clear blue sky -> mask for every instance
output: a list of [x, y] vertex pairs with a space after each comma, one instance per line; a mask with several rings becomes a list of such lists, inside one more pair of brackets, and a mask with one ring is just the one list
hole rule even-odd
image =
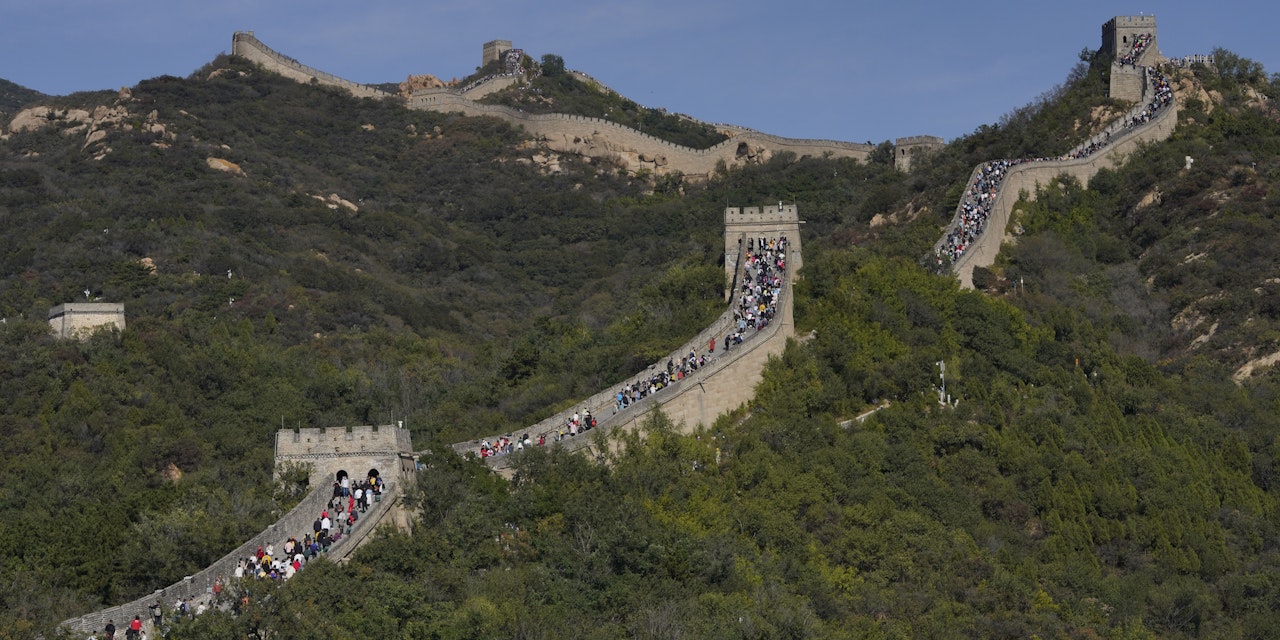
[[1168, 56], [1207, 52], [1219, 45], [1280, 72], [1280, 40], [1273, 35], [1280, 11], [1273, 2], [1146, 1], [1134, 3], [1082, 0], [1056, 3], [973, 0], [967, 2], [758, 0], [543, 0], [454, 0], [447, 2], [292, 0], [0, 0], [0, 77], [49, 94], [126, 86], [162, 74], [185, 76], [229, 48], [234, 30], [252, 30], [269, 46], [309, 65], [361, 83], [400, 81], [408, 74], [431, 73], [445, 79], [468, 75], [479, 63], [482, 42], [505, 38], [536, 58], [548, 52], [564, 56], [567, 66], [587, 72], [636, 101], [712, 121], [738, 124], [778, 135], [878, 142], [906, 135], [931, 134], [952, 140], [1026, 103], [1063, 80], [1083, 48], [1099, 48], [1101, 24], [1115, 15], [1157, 14], [1161, 50]]

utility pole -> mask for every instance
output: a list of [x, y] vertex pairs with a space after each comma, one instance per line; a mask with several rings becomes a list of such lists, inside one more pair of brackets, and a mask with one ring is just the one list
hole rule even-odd
[[945, 360], [941, 360], [936, 363], [940, 369], [939, 403], [944, 405], [946, 404], [945, 381]]

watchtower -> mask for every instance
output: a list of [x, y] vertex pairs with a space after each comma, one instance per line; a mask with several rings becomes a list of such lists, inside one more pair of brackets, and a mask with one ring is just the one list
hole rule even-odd
[[398, 476], [400, 480], [410, 481], [416, 476], [416, 465], [413, 458], [410, 432], [399, 425], [285, 429], [277, 432], [275, 458], [276, 467], [288, 462], [306, 463], [312, 465], [311, 481], [313, 485], [332, 481], [338, 472], [346, 470], [351, 477], [361, 477], [369, 469], [378, 469], [384, 477]]
[[894, 148], [894, 164], [896, 169], [905, 173], [910, 173], [914, 158], [941, 148], [945, 147], [945, 140], [935, 136], [913, 136], [895, 139]]
[[[1155, 65], [1164, 60], [1158, 49], [1155, 15], [1135, 16], [1118, 16], [1105, 23], [1102, 28], [1102, 50], [1113, 56], [1109, 80], [1109, 95], [1114, 98], [1135, 102], [1142, 101], [1145, 82], [1145, 73], [1140, 67]], [[1126, 56], [1133, 56], [1127, 65], [1120, 63]], [[1144, 43], [1141, 50], [1135, 53], [1135, 44]]]
[[512, 49], [512, 41], [508, 40], [493, 40], [485, 43], [484, 42], [482, 54], [482, 67], [494, 61], [501, 60], [503, 56], [508, 50]]
[[[1134, 44], [1141, 36], [1150, 35], [1151, 41], [1141, 58], [1150, 57], [1159, 58], [1157, 43], [1156, 17], [1152, 15], [1141, 15], [1139, 16], [1117, 16], [1105, 23], [1102, 27], [1102, 49], [1117, 59], [1131, 52]], [[1139, 61], [1139, 64], [1151, 64]]]
[[754, 248], [762, 238], [766, 241], [784, 236], [788, 239], [788, 271], [798, 271], [802, 265], [798, 210], [795, 204], [784, 204], [780, 200], [776, 206], [752, 207], [726, 207], [725, 212], [725, 249], [726, 299], [731, 297], [735, 286], [734, 277], [739, 271], [739, 261], [746, 251]]

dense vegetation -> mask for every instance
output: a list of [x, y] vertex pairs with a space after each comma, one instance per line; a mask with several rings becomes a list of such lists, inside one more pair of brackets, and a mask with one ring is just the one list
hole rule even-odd
[[[283, 80], [226, 58], [186, 79], [156, 78], [134, 88], [133, 129], [110, 133], [104, 158], [53, 128], [0, 142], [0, 386], [4, 476], [41, 489], [11, 488], [0, 507], [5, 563], [0, 569], [0, 634], [23, 636], [102, 601], [118, 602], [191, 572], [269, 521], [292, 497], [268, 483], [271, 434], [282, 424], [342, 425], [406, 417], [419, 445], [432, 447], [414, 500], [422, 515], [412, 535], [385, 534], [342, 567], [316, 562], [283, 587], [251, 582], [245, 615], [211, 614], [173, 628], [173, 637], [718, 637], [1267, 638], [1280, 623], [1279, 377], [1264, 371], [1233, 384], [1230, 375], [1245, 358], [1276, 351], [1272, 212], [1279, 170], [1276, 87], [1255, 64], [1219, 51], [1219, 67], [1186, 76], [1179, 133], [1090, 183], [1050, 185], [1017, 216], [1022, 233], [987, 280], [989, 293], [967, 292], [917, 266], [977, 160], [1053, 153], [1110, 107], [1094, 58], [1048, 98], [953, 144], [909, 177], [895, 172], [882, 154], [869, 164], [781, 155], [765, 165], [720, 173], [702, 187], [648, 180], [565, 158], [557, 175], [529, 162], [518, 133], [495, 121], [413, 112]], [[658, 416], [644, 439], [623, 436], [608, 467], [549, 450], [527, 455], [511, 484], [448, 452], [447, 442], [529, 421], [633, 372], [718, 312], [720, 208], [781, 199], [798, 202], [806, 220], [806, 272], [796, 291], [800, 342], [770, 364], [750, 410], [687, 436]], [[129, 330], [78, 343], [50, 339], [43, 312], [84, 290], [129, 304]], [[953, 407], [937, 404], [937, 361], [945, 361]], [[207, 169], [209, 155], [238, 163], [243, 178]], [[359, 206], [357, 213], [313, 199], [334, 192]], [[174, 137], [142, 132], [152, 109]], [[863, 423], [839, 424], [882, 402], [889, 405]], [[1175, 320], [1184, 308], [1204, 317], [1189, 328]], [[75, 97], [111, 105], [114, 93]]]
[[4, 79], [0, 79], [0, 116], [6, 120], [23, 107], [47, 97], [40, 92], [26, 88]]

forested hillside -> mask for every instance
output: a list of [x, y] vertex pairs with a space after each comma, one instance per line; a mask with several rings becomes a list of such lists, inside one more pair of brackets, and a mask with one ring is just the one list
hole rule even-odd
[[[212, 612], [171, 629], [176, 638], [313, 637], [711, 637], [1268, 638], [1280, 624], [1278, 417], [1280, 380], [1265, 367], [1231, 380], [1242, 361], [1274, 351], [1273, 244], [1277, 85], [1257, 65], [1218, 51], [1219, 68], [1181, 72], [1179, 133], [1089, 185], [1049, 185], [1015, 217], [1016, 240], [975, 293], [920, 266], [977, 161], [1057, 153], [1121, 108], [1105, 97], [1105, 56], [1087, 58], [1040, 101], [949, 145], [910, 176], [895, 172], [886, 153], [865, 164], [784, 156], [691, 186], [564, 157], [551, 173], [519, 133], [498, 122], [411, 111], [281, 79], [226, 58], [188, 77], [145, 80], [127, 95], [93, 94], [60, 99], [58, 107], [125, 109], [118, 123], [76, 132], [65, 118], [0, 143], [0, 314], [0, 385], [5, 437], [1, 630], [18, 638], [103, 602], [116, 603], [188, 574], [266, 524], [297, 495], [270, 483], [271, 434], [282, 425], [336, 425], [406, 419], [419, 447], [431, 448], [414, 502], [422, 514], [413, 533], [380, 536], [342, 567], [317, 561], [285, 585], [252, 581], [233, 587], [250, 598], [242, 613]], [[447, 450], [448, 442], [530, 421], [628, 375], [720, 311], [722, 207], [795, 200], [805, 220], [805, 270], [796, 290], [799, 341], [769, 366], [752, 406], [692, 435], [656, 418], [646, 439], [622, 435], [608, 466], [546, 449], [526, 454], [510, 484]], [[52, 340], [43, 316], [50, 305], [83, 298], [126, 302], [130, 328], [81, 343]], [[945, 361], [951, 407], [937, 403], [938, 361]], [[875, 405], [888, 405], [863, 423], [839, 424]], [[240, 172], [211, 169], [209, 157], [232, 163]]]
[[26, 88], [4, 79], [0, 79], [0, 118], [6, 121], [22, 107], [47, 97], [40, 92]]

